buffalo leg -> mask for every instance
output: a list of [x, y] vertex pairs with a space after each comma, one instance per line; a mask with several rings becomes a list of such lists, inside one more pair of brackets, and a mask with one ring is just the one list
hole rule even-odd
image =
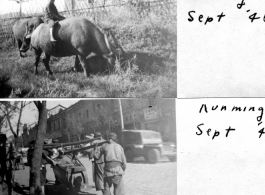
[[24, 56], [22, 55], [22, 51], [21, 53], [20, 49], [22, 45], [22, 41], [21, 40], [17, 40], [17, 43], [19, 51], [19, 55], [22, 59]]
[[45, 66], [47, 73], [47, 75], [52, 75], [53, 74], [51, 70], [50, 69], [49, 63], [50, 59], [50, 55], [45, 53], [45, 57], [43, 58], [43, 62]]
[[36, 74], [37, 76], [38, 72], [38, 64], [40, 60], [40, 57], [42, 52], [39, 50], [35, 50], [35, 61], [34, 66], [35, 64], [35, 69], [34, 74]]
[[89, 63], [88, 65], [88, 60], [85, 60], [87, 59], [82, 56], [78, 56], [79, 58], [79, 60], [83, 68], [85, 77], [88, 77], [89, 75], [89, 65], [88, 67]]
[[82, 67], [81, 67], [79, 59], [77, 54], [76, 56], [75, 59], [75, 66], [74, 67], [76, 72], [78, 72], [82, 71]]

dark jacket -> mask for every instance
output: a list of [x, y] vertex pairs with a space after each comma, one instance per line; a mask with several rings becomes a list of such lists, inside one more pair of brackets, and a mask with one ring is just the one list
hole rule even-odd
[[10, 169], [14, 169], [14, 161], [17, 155], [16, 156], [16, 151], [14, 145], [11, 143], [6, 143], [6, 146], [4, 147], [0, 147], [0, 156], [1, 156], [0, 160], [1, 168], [8, 169], [8, 170]]
[[45, 9], [45, 21], [47, 22], [49, 20], [63, 20], [64, 18], [63, 16], [59, 15], [58, 11], [55, 5], [54, 4], [54, 3], [49, 2]]

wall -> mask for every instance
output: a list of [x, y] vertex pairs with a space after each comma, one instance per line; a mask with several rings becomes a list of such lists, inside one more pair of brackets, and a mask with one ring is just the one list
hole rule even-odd
[[[119, 140], [121, 137], [121, 126], [119, 110], [119, 103], [117, 99], [104, 99], [100, 100], [82, 100], [55, 115], [51, 116], [47, 121], [47, 129], [46, 138], [57, 138], [61, 142], [77, 141], [81, 139], [85, 139], [85, 135], [88, 135], [97, 131], [100, 131], [103, 135], [107, 135], [110, 132], [117, 132]], [[169, 141], [176, 142], [176, 138], [175, 99], [122, 99], [121, 101], [123, 110], [123, 114], [125, 129], [145, 129], [154, 130], [160, 132], [164, 141]], [[29, 132], [29, 140], [33, 140], [36, 135], [37, 128], [35, 125]]]

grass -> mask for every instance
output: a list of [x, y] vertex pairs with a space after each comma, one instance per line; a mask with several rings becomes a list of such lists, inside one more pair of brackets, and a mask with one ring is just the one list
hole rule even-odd
[[72, 72], [71, 69], [74, 64], [74, 57], [57, 58], [52, 57], [50, 64], [51, 69], [55, 75], [51, 77], [46, 76], [46, 72], [43, 64], [39, 63], [39, 75], [34, 75], [34, 56], [31, 50], [27, 53], [28, 57], [19, 59], [17, 49], [13, 44], [13, 40], [8, 40], [0, 44], [0, 97], [22, 97], [26, 98], [49, 97], [142, 97], [154, 98], [169, 97], [176, 97], [176, 48], [176, 20], [170, 15], [166, 19], [153, 13], [141, 18], [136, 14], [125, 9], [121, 9], [113, 10], [106, 19], [101, 21], [101, 26], [110, 27], [121, 44], [127, 53], [127, 61], [121, 63], [117, 62], [114, 70], [110, 73], [102, 73], [94, 74], [87, 78], [85, 78], [82, 72]]

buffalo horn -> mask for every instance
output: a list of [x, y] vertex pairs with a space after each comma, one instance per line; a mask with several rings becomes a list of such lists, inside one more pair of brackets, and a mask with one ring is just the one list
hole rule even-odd
[[110, 56], [114, 53], [113, 52], [111, 48], [110, 44], [107, 37], [106, 33], [103, 33], [104, 35], [105, 42], [110, 52], [110, 53], [106, 55]]
[[113, 48], [114, 51], [115, 49], [119, 56], [120, 55], [124, 55], [125, 53], [125, 52], [121, 46], [120, 43], [119, 45], [117, 40], [110, 29], [108, 29], [108, 31], [114, 42], [115, 46], [115, 48]]

